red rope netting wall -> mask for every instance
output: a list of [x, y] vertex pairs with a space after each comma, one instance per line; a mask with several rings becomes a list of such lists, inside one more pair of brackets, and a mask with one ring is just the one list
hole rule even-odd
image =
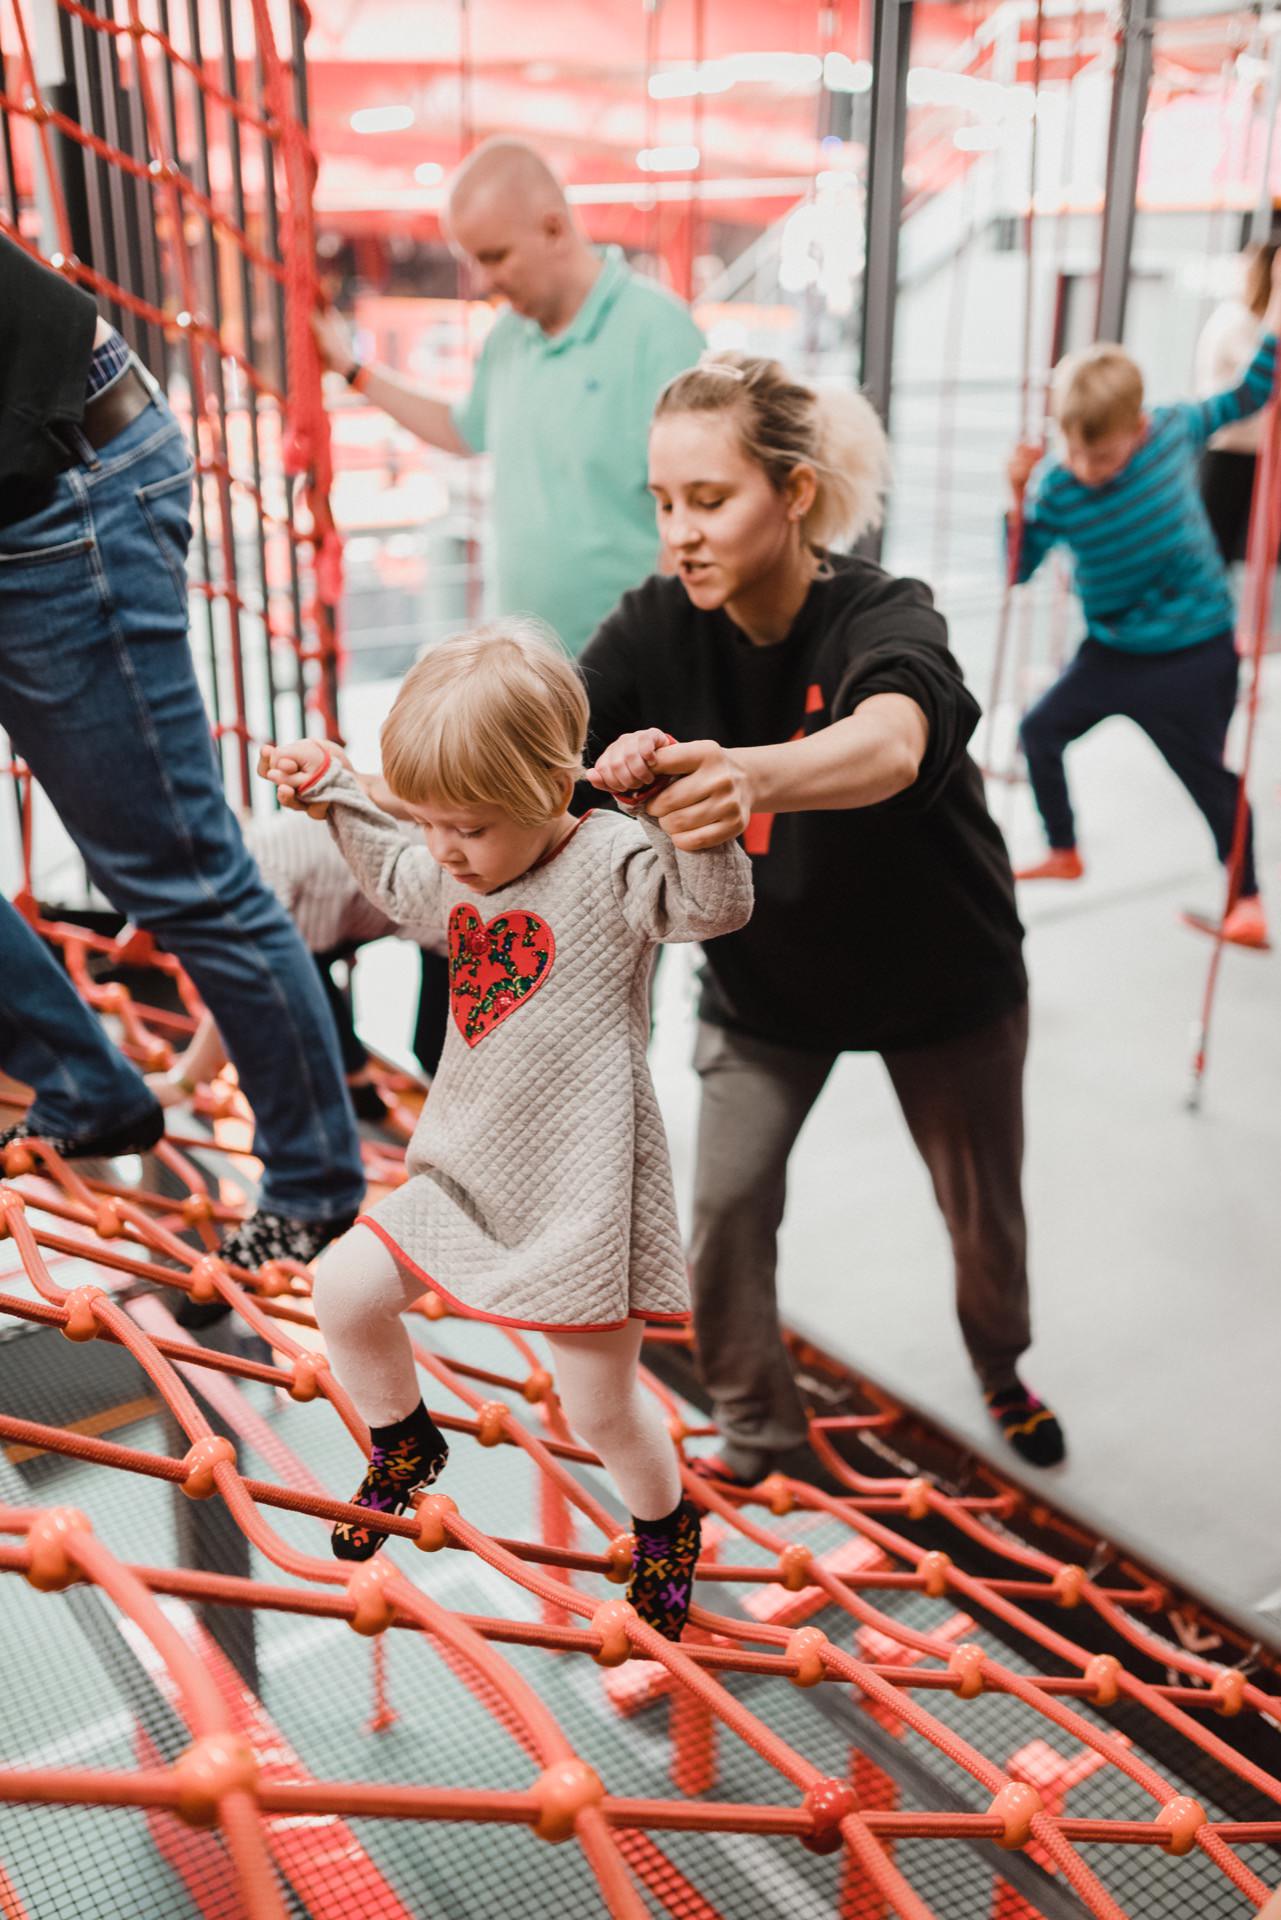
[[[337, 709], [342, 550], [330, 509], [331, 439], [309, 318], [317, 300], [312, 200], [316, 163], [307, 132], [303, 45], [309, 18], [301, 4], [207, 0], [0, 0], [0, 230], [91, 292], [160, 382], [191, 437], [197, 474], [191, 573], [193, 648], [231, 796], [248, 811], [256, 742], [312, 729], [341, 739]], [[41, 911], [35, 877], [35, 790], [26, 768], [15, 760], [22, 882], [15, 902], [39, 933], [56, 944], [87, 1001], [122, 1020], [126, 1052], [150, 1071], [170, 1064], [169, 1038], [189, 1032], [199, 1001], [179, 968], [140, 933], [121, 943]], [[92, 968], [121, 959], [158, 963], [176, 978], [186, 1010], [143, 1026], [125, 984], [95, 985]]]
[[[691, 1920], [837, 1913], [841, 1920], [1035, 1920], [1038, 1915], [1246, 1914], [1261, 1909], [1281, 1874], [1277, 1664], [1225, 1628], [1215, 1661], [1164, 1631], [1171, 1593], [987, 1475], [927, 1475], [908, 1465], [916, 1428], [887, 1403], [815, 1418], [810, 1434], [836, 1492], [775, 1476], [747, 1497], [726, 1498], [686, 1470], [686, 1488], [707, 1514], [699, 1606], [679, 1647], [644, 1628], [617, 1594], [630, 1552], [531, 1344], [503, 1333], [504, 1366], [448, 1357], [467, 1332], [429, 1298], [419, 1311], [417, 1355], [438, 1424], [456, 1439], [451, 1486], [387, 1527], [395, 1549], [439, 1554], [424, 1588], [390, 1552], [351, 1572], [328, 1557], [325, 1529], [355, 1515], [309, 1465], [347, 1434], [334, 1485], [352, 1480], [369, 1435], [324, 1363], [302, 1269], [232, 1270], [213, 1252], [235, 1188], [205, 1163], [253, 1167], [230, 1089], [203, 1105], [217, 1136], [169, 1137], [156, 1154], [165, 1193], [93, 1179], [39, 1144], [6, 1149], [1, 1190], [0, 1394], [26, 1348], [69, 1340], [84, 1376], [103, 1349], [123, 1350], [179, 1446], [166, 1452], [102, 1438], [111, 1422], [0, 1416], [0, 1566], [44, 1595], [95, 1593], [111, 1604], [114, 1634], [183, 1731], [171, 1756], [139, 1720], [132, 1766], [76, 1765], [30, 1747], [0, 1701], [0, 1832], [21, 1843], [20, 1808], [141, 1809], [193, 1912], [276, 1920], [289, 1913], [395, 1916], [411, 1912], [362, 1839], [377, 1821], [520, 1829], [579, 1850], [594, 1912]], [[327, 502], [330, 452], [307, 316], [315, 293], [301, 48], [306, 15], [192, 0], [1, 0], [0, 226], [96, 294], [186, 414], [198, 453], [197, 627], [214, 724], [245, 798], [253, 740], [317, 711], [334, 732], [340, 556]], [[444, 1667], [507, 1742], [508, 1786], [459, 1786], [464, 1756], [438, 1715], [414, 1720], [406, 1783], [372, 1750], [349, 1778], [316, 1778], [200, 1621], [207, 1608], [257, 1619], [347, 1623], [375, 1645], [373, 1739], [397, 1721], [392, 1670]], [[117, 1019], [130, 1055], [155, 1066], [200, 1010], [188, 983], [163, 955], [37, 918], [90, 1002]], [[98, 1497], [126, 1478], [167, 1486], [223, 1515], [250, 1572], [135, 1557], [105, 1544]], [[165, 1303], [183, 1294], [228, 1299], [269, 1357], [205, 1350], [180, 1332]], [[504, 1892], [463, 1909], [576, 1912], [552, 1856], [531, 1853]], [[526, 1536], [494, 1535], [467, 1512], [517, 1455], [535, 1490]], [[629, 1765], [649, 1791], [625, 1792], [604, 1729], [666, 1712], [668, 1741]], [[509, 1603], [491, 1614], [451, 1608], [427, 1589], [452, 1558], [474, 1565]], [[74, 1471], [79, 1508], [11, 1498], [19, 1461]], [[91, 977], [99, 953], [154, 963], [169, 1009]], [[7, 1920], [55, 1920], [53, 1906], [33, 1906], [7, 1842], [0, 1846], [0, 1911]], [[306, 1446], [289, 1447], [249, 1398], [274, 1389], [306, 1423]], [[653, 1373], [681, 1449], [710, 1433]], [[737, 1846], [749, 1843], [753, 1897], [723, 1892]], [[371, 1181], [404, 1177], [397, 1150], [369, 1150]], [[751, 1761], [754, 1792], [717, 1796]], [[59, 1698], [76, 1699], [75, 1671], [58, 1667]], [[247, 1473], [246, 1451], [265, 1459], [272, 1478]]]
[[1, 13], [0, 229], [95, 294], [184, 414], [194, 443], [198, 476], [195, 592], [203, 603], [204, 669], [216, 734], [228, 744], [239, 802], [248, 806], [252, 742], [275, 734], [280, 701], [292, 702], [288, 723], [304, 728], [309, 708], [335, 730], [342, 553], [329, 508], [330, 443], [309, 316], [316, 298], [312, 211], [315, 159], [306, 132], [302, 43], [308, 16], [292, 2], [276, 26], [267, 0], [238, 5], [182, 0], [4, 0]]
[[[541, 1486], [542, 1538], [491, 1538], [446, 1493], [423, 1496], [414, 1514], [385, 1524], [400, 1543], [475, 1556], [527, 1603], [507, 1617], [457, 1612], [437, 1602], [386, 1554], [352, 1572], [327, 1557], [322, 1527], [355, 1514], [277, 1443], [274, 1482], [245, 1476], [232, 1438], [215, 1432], [197, 1396], [210, 1396], [235, 1427], [233, 1382], [269, 1383], [350, 1433], [352, 1471], [368, 1436], [318, 1351], [302, 1277], [264, 1271], [254, 1289], [177, 1234], [208, 1228], [217, 1207], [185, 1141], [159, 1152], [180, 1197], [152, 1195], [83, 1176], [40, 1144], [7, 1149], [0, 1219], [18, 1263], [0, 1312], [78, 1342], [120, 1343], [186, 1438], [185, 1454], [168, 1455], [2, 1414], [3, 1445], [170, 1483], [195, 1501], [218, 1500], [278, 1580], [129, 1562], [108, 1550], [82, 1510], [0, 1506], [0, 1564], [46, 1594], [92, 1582], [150, 1645], [191, 1741], [174, 1763], [113, 1770], [56, 1766], [0, 1768], [3, 1801], [162, 1810], [223, 1835], [245, 1914], [261, 1920], [286, 1914], [279, 1881], [296, 1873], [296, 1827], [303, 1817], [512, 1824], [581, 1847], [609, 1914], [720, 1915], [715, 1876], [699, 1886], [663, 1854], [663, 1837], [749, 1835], [833, 1855], [825, 1911], [853, 1920], [950, 1914], [1006, 1920], [1069, 1912], [1097, 1916], [1252, 1913], [1267, 1902], [1281, 1835], [1281, 1778], [1239, 1736], [1275, 1738], [1281, 1693], [1258, 1651], [1229, 1666], [1179, 1647], [1149, 1621], [1172, 1597], [1124, 1561], [1093, 1571], [1025, 1543], [1014, 1530], [1027, 1507], [1007, 1488], [955, 1495], [925, 1476], [856, 1471], [842, 1456], [850, 1437], [901, 1438], [893, 1408], [814, 1421], [811, 1440], [844, 1491], [836, 1496], [776, 1475], [747, 1497], [727, 1499], [686, 1470], [685, 1485], [712, 1523], [692, 1631], [680, 1647], [663, 1641], [600, 1583], [625, 1577], [630, 1543], [580, 1474], [593, 1457], [574, 1444], [533, 1348], [511, 1332], [507, 1373], [441, 1357], [438, 1301], [423, 1303], [415, 1352], [434, 1402], [449, 1394], [464, 1410], [432, 1409], [456, 1448], [519, 1449]], [[290, 1760], [212, 1655], [184, 1636], [161, 1601], [174, 1598], [347, 1622], [359, 1635], [421, 1638], [421, 1658], [444, 1660], [512, 1739], [510, 1789], [318, 1780]], [[552, 1684], [532, 1686], [511, 1656], [534, 1647], [560, 1662], [595, 1661], [614, 1712], [670, 1701], [670, 1796], [623, 1796], [570, 1743], [549, 1706]], [[845, 1766], [835, 1774], [775, 1729], [778, 1689], [850, 1696], [859, 1704]], [[270, 1364], [201, 1349], [184, 1336], [140, 1276], [202, 1299], [220, 1293], [271, 1347]], [[948, 1811], [902, 1807], [892, 1773], [864, 1748], [860, 1721], [952, 1764], [964, 1786]], [[984, 1904], [960, 1908], [923, 1897], [904, 1848], [925, 1840], [940, 1853], [987, 1842], [993, 1867]], [[996, 1697], [1029, 1710], [1040, 1733], [997, 1759], [971, 1735], [965, 1717]], [[752, 1802], [716, 1799], [717, 1774], [737, 1741], [760, 1757], [776, 1790]], [[1117, 1857], [1143, 1849], [1188, 1879], [1163, 1882], [1158, 1904], [1115, 1894]], [[450, 1742], [432, 1723], [418, 1727], [411, 1778], [448, 1774]], [[1077, 1904], [1045, 1906], [1012, 1878], [1020, 1849]], [[1113, 1817], [1072, 1814], [1065, 1802], [1084, 1785], [1121, 1791]], [[57, 1261], [90, 1257], [98, 1278], [67, 1290], [51, 1272]], [[279, 1530], [283, 1513], [314, 1517], [312, 1549], [298, 1550]], [[681, 1447], [700, 1434], [652, 1375]], [[904, 1601], [936, 1600], [935, 1625], [905, 1625]], [[1251, 1817], [1207, 1813], [1247, 1791]], [[395, 1718], [376, 1668], [378, 1724]], [[831, 1544], [818, 1551], [804, 1535], [819, 1524]], [[750, 1675], [751, 1706], [733, 1689]], [[27, 1914], [16, 1891], [6, 1914]]]

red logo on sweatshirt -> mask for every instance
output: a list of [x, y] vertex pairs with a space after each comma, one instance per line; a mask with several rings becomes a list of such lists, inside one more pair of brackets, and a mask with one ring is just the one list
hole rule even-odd
[[[775, 815], [771, 813], [760, 813], [751, 815], [743, 836], [743, 847], [749, 855], [763, 856], [769, 853]], [[824, 700], [821, 688], [816, 684], [811, 684], [807, 690], [804, 712], [807, 716], [824, 711]], [[789, 744], [807, 737], [803, 723], [790, 738]]]

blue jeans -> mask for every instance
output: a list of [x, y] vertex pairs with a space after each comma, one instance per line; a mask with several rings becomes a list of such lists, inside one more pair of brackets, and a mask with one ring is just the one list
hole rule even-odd
[[[182, 961], [217, 1022], [257, 1121], [256, 1151], [264, 1164], [262, 1206], [317, 1222], [351, 1213], [364, 1193], [358, 1141], [330, 1014], [314, 966], [286, 912], [262, 880], [224, 798], [208, 720], [188, 649], [186, 563], [193, 470], [187, 437], [159, 399], [102, 449], [62, 475], [50, 500], [26, 519], [0, 528], [0, 720], [74, 838], [96, 885], [115, 907]], [[0, 917], [0, 1065], [36, 1089], [32, 1120], [47, 1132], [83, 1137], [140, 1116], [153, 1104], [140, 1077], [114, 1049], [48, 953], [6, 901]]]

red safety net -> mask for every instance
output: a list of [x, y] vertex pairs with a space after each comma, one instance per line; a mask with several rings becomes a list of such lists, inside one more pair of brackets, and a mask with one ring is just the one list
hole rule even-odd
[[[251, 1169], [248, 1114], [227, 1084], [200, 1099], [195, 1132], [171, 1136], [156, 1155], [163, 1193], [90, 1176], [36, 1142], [5, 1151], [0, 1224], [12, 1261], [0, 1299], [0, 1382], [25, 1343], [69, 1341], [84, 1372], [106, 1348], [128, 1356], [146, 1411], [179, 1445], [128, 1445], [102, 1436], [128, 1420], [0, 1413], [3, 1473], [74, 1462], [80, 1507], [3, 1497], [0, 1568], [29, 1582], [54, 1628], [61, 1593], [111, 1602], [95, 1673], [129, 1666], [131, 1766], [76, 1764], [76, 1738], [23, 1746], [12, 1711], [19, 1661], [7, 1670], [0, 1805], [108, 1811], [120, 1830], [139, 1817], [171, 1886], [169, 1911], [231, 1917], [559, 1909], [629, 1916], [978, 1920], [1257, 1912], [1280, 1876], [1281, 1782], [1267, 1753], [1281, 1708], [1276, 1662], [1181, 1603], [1195, 1649], [1167, 1630], [1171, 1591], [983, 1470], [918, 1468], [919, 1426], [869, 1389], [850, 1411], [814, 1413], [810, 1437], [838, 1492], [779, 1476], [731, 1498], [684, 1469], [706, 1519], [699, 1606], [679, 1647], [644, 1627], [618, 1595], [631, 1549], [531, 1343], [502, 1332], [503, 1365], [458, 1356], [469, 1331], [430, 1296], [419, 1307], [417, 1355], [438, 1424], [457, 1440], [449, 1485], [388, 1526], [394, 1549], [351, 1571], [326, 1552], [369, 1436], [319, 1350], [306, 1273], [285, 1263], [241, 1273], [216, 1257], [218, 1232], [246, 1203], [227, 1166]], [[335, 733], [339, 547], [328, 508], [329, 446], [308, 314], [315, 297], [300, 9], [143, 1], [1, 0], [0, 226], [98, 295], [188, 414], [200, 474], [196, 576], [214, 721], [247, 796], [251, 751], [287, 693]], [[346, 1625], [372, 1641], [374, 1710], [357, 1763], [321, 1778], [302, 1748], [333, 1749], [324, 1686], [283, 1725], [203, 1622], [211, 1615]], [[157, 1068], [200, 1011], [181, 970], [150, 946], [37, 915], [26, 807], [27, 907], [92, 1006], [116, 1019], [126, 1053]], [[137, 1558], [145, 1482], [223, 1517], [249, 1571], [219, 1572], [185, 1551]], [[120, 1913], [114, 1892], [43, 1902], [16, 1818], [4, 1828], [0, 1912], [9, 1920]], [[388, 1851], [378, 1824], [489, 1835], [459, 1862], [446, 1901], [421, 1881], [422, 1859]], [[269, 1357], [203, 1349], [181, 1333], [164, 1303], [183, 1295], [227, 1299]], [[668, 1382], [678, 1338], [655, 1343], [647, 1387], [662, 1399], [683, 1459], [712, 1434]], [[534, 1491], [524, 1533], [495, 1533], [480, 1521], [519, 1463]], [[486, 1613], [444, 1602], [451, 1562], [471, 1566], [503, 1604]], [[137, 1516], [108, 1547], [97, 1507], [128, 1476], [137, 1488]], [[468, 1740], [499, 1733], [501, 1784], [469, 1781]], [[101, 1867], [101, 1826], [58, 1864], [60, 1888]], [[155, 968], [167, 1005], [96, 973], [139, 964]], [[427, 1668], [461, 1690], [423, 1714], [405, 1707]], [[521, 1829], [571, 1848], [523, 1861], [501, 1849]], [[260, 1411], [271, 1390], [306, 1429], [292, 1446]], [[77, 1703], [83, 1676], [59, 1659], [45, 1705]], [[404, 1177], [400, 1150], [367, 1147], [371, 1185]], [[76, 224], [95, 240], [93, 268], [77, 255]], [[439, 1557], [413, 1578], [404, 1547]]]
[[309, 317], [317, 299], [311, 193], [317, 167], [305, 127], [304, 9], [254, 0], [233, 9], [204, 0], [5, 0], [0, 10], [0, 229], [94, 294], [169, 393], [192, 434], [198, 475], [194, 594], [204, 603], [205, 679], [217, 736], [227, 741], [240, 802], [248, 807], [253, 742], [275, 734], [279, 700], [297, 702], [288, 727], [305, 731], [310, 710], [335, 733], [342, 550], [329, 507], [330, 441]]
[[[38, 1142], [5, 1150], [0, 1222], [16, 1260], [0, 1296], [0, 1314], [78, 1343], [118, 1343], [181, 1434], [180, 1451], [154, 1451], [4, 1412], [0, 1440], [11, 1457], [89, 1462], [91, 1488], [126, 1474], [168, 1483], [194, 1502], [217, 1502], [264, 1562], [263, 1575], [234, 1576], [112, 1552], [80, 1508], [0, 1505], [0, 1565], [47, 1595], [88, 1583], [108, 1598], [187, 1733], [185, 1749], [168, 1760], [141, 1734], [134, 1769], [7, 1763], [0, 1771], [0, 1801], [144, 1810], [167, 1860], [179, 1860], [197, 1912], [283, 1917], [290, 1887], [308, 1912], [330, 1912], [405, 1913], [394, 1877], [364, 1855], [348, 1823], [495, 1823], [580, 1847], [606, 1911], [619, 1916], [775, 1913], [768, 1887], [751, 1908], [725, 1904], [716, 1861], [669, 1853], [679, 1837], [758, 1839], [833, 1859], [812, 1910], [790, 1894], [789, 1913], [1022, 1920], [1045, 1916], [1257, 1912], [1280, 1875], [1281, 1779], [1253, 1744], [1274, 1739], [1281, 1702], [1276, 1663], [1219, 1630], [1227, 1664], [1184, 1646], [1156, 1619], [1175, 1605], [1167, 1588], [1106, 1549], [1087, 1566], [1029, 1541], [1053, 1517], [986, 1473], [967, 1491], [904, 1467], [914, 1428], [902, 1411], [875, 1396], [857, 1413], [815, 1416], [810, 1438], [841, 1492], [774, 1475], [747, 1495], [727, 1497], [684, 1467], [685, 1488], [706, 1513], [700, 1600], [680, 1646], [650, 1631], [608, 1585], [626, 1579], [630, 1550], [559, 1410], [553, 1381], [524, 1337], [503, 1329], [506, 1369], [449, 1357], [468, 1334], [433, 1295], [420, 1304], [415, 1350], [437, 1421], [460, 1453], [494, 1450], [466, 1505], [481, 1512], [504, 1455], [520, 1454], [538, 1490], [528, 1537], [495, 1537], [446, 1492], [385, 1523], [401, 1547], [473, 1558], [512, 1605], [488, 1614], [451, 1609], [388, 1551], [352, 1570], [327, 1555], [328, 1525], [358, 1514], [305, 1467], [342, 1423], [353, 1479], [369, 1436], [319, 1350], [304, 1271], [282, 1262], [253, 1275], [228, 1268], [211, 1249], [228, 1207], [201, 1166], [209, 1140], [172, 1136], [157, 1152], [168, 1194], [90, 1177]], [[507, 1786], [457, 1785], [462, 1750], [434, 1715], [410, 1726], [405, 1781], [367, 1755], [368, 1778], [317, 1779], [209, 1640], [174, 1618], [174, 1601], [348, 1624], [358, 1636], [412, 1643], [417, 1661], [443, 1663], [509, 1741]], [[603, 1722], [669, 1707], [669, 1793], [620, 1791], [586, 1731], [572, 1742], [556, 1715], [567, 1662], [579, 1664]], [[269, 1362], [201, 1348], [180, 1332], [163, 1303], [224, 1297], [271, 1349]], [[311, 1439], [294, 1453], [244, 1400], [264, 1382], [306, 1409]], [[651, 1372], [682, 1456], [711, 1431]], [[947, 1867], [978, 1852], [986, 1862], [981, 1894], [948, 1895]], [[755, 1797], [718, 1797], [741, 1749], [757, 1757]], [[797, 1693], [842, 1702], [843, 1723], [787, 1717]], [[384, 1659], [374, 1666], [374, 1730], [398, 1720]], [[923, 1758], [956, 1783], [939, 1804], [913, 1794]], [[321, 1851], [299, 1845], [299, 1826], [322, 1821], [344, 1837]], [[227, 1095], [217, 1153], [235, 1159], [237, 1095]], [[9, 1913], [35, 1919], [10, 1861]], [[981, 1716], [996, 1703], [1020, 1714], [1017, 1736]], [[56, 1266], [91, 1262], [88, 1283], [61, 1286]], [[247, 1474], [238, 1443], [268, 1459], [274, 1478]], [[219, 1835], [226, 1851], [176, 1839], [188, 1830]], [[304, 1548], [285, 1529], [287, 1515], [311, 1520]], [[372, 1171], [399, 1178], [392, 1146]]]

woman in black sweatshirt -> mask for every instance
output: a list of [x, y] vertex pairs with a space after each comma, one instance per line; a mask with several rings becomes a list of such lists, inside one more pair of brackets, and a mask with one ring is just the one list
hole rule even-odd
[[725, 1442], [719, 1469], [750, 1482], [805, 1437], [805, 1421], [776, 1320], [776, 1245], [791, 1147], [840, 1052], [881, 1054], [953, 1240], [959, 1323], [989, 1407], [1005, 1438], [1033, 1465], [1056, 1464], [1065, 1449], [1056, 1416], [1018, 1378], [1017, 1361], [1031, 1340], [1021, 1179], [1027, 987], [1009, 860], [966, 747], [978, 717], [927, 587], [831, 549], [877, 523], [889, 465], [883, 432], [871, 407], [855, 393], [815, 393], [771, 361], [726, 353], [676, 378], [660, 397], [650, 441], [650, 484], [673, 577], [654, 577], [622, 600], [582, 655], [596, 746], [633, 734], [610, 752], [609, 785], [666, 783], [649, 805], [680, 845], [699, 848], [740, 833], [753, 860], [757, 907], [748, 927], [707, 945], [695, 1062], [702, 1084], [691, 1256], [698, 1353]]

